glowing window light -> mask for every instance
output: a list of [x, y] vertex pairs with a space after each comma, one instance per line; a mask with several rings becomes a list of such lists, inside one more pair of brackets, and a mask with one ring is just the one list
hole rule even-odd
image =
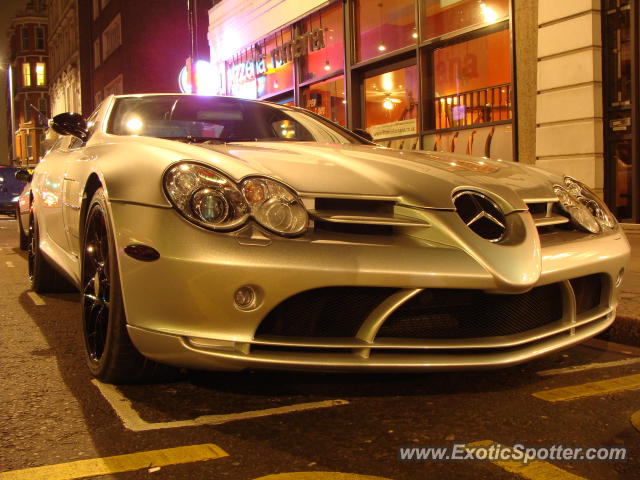
[[497, 21], [498, 17], [497, 13], [491, 8], [487, 7], [485, 3], [480, 3], [481, 12], [483, 16], [486, 23], [494, 23]]
[[394, 108], [394, 106], [393, 101], [392, 103], [390, 99], [385, 99], [383, 102], [383, 107], [386, 109], [390, 110]]

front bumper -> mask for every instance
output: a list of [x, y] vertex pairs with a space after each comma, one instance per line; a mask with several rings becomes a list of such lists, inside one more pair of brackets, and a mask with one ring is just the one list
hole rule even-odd
[[[113, 202], [111, 206], [126, 315], [132, 340], [143, 355], [158, 361], [191, 368], [236, 370], [248, 368], [335, 370], [441, 370], [463, 368], [483, 368], [512, 365], [579, 342], [607, 328], [615, 318], [618, 275], [629, 257], [629, 248], [623, 233], [595, 236], [574, 233], [542, 243], [538, 281], [527, 288], [515, 284], [512, 289], [464, 250], [414, 238], [397, 237], [332, 240], [312, 236], [302, 239], [266, 239], [260, 235], [217, 234], [194, 227], [172, 210]], [[532, 288], [556, 283], [563, 293], [562, 311], [558, 318], [526, 331], [497, 336], [456, 339], [376, 338], [376, 331], [395, 310], [415, 294], [431, 289], [456, 289], [518, 295]], [[393, 294], [363, 320], [364, 325], [351, 337], [286, 337], [255, 335], [264, 319], [285, 300], [306, 291], [338, 286], [393, 289]], [[575, 313], [575, 297], [567, 280], [597, 274], [604, 280], [601, 302], [586, 312]], [[158, 261], [144, 264], [122, 253], [125, 246], [136, 243], [151, 245], [162, 254]], [[260, 294], [257, 308], [245, 312], [234, 306], [234, 292], [242, 286], [253, 285]]]

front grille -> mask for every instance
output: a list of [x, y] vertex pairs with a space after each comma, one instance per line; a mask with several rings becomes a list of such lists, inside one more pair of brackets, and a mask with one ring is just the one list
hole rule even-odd
[[[394, 235], [394, 226], [390, 225], [368, 223], [368, 219], [379, 217], [393, 216], [395, 202], [383, 200], [352, 199], [346, 198], [315, 198], [315, 209], [312, 213], [315, 231], [337, 233], [363, 235], [388, 236]], [[357, 217], [362, 217], [360, 221], [348, 223], [329, 221], [313, 213], [321, 213], [342, 214]]]
[[256, 338], [265, 335], [300, 337], [354, 337], [365, 319], [382, 301], [398, 290], [390, 288], [358, 287], [328, 287], [303, 292], [287, 299], [270, 312], [260, 325], [256, 333]]
[[425, 338], [448, 339], [491, 337], [516, 334], [546, 325], [562, 318], [562, 293], [559, 284], [537, 287], [524, 294], [512, 295], [495, 295], [473, 290], [443, 289], [435, 289], [425, 290], [398, 309], [383, 325], [376, 338]]
[[576, 302], [576, 313], [579, 314], [593, 309], [600, 305], [602, 288], [603, 284], [601, 274], [595, 274], [570, 280], [571, 285], [574, 291]]

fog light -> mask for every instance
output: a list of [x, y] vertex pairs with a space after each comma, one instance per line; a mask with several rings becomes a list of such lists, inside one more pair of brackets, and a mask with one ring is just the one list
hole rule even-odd
[[237, 307], [242, 310], [249, 310], [255, 307], [257, 302], [257, 293], [254, 287], [250, 286], [244, 286], [237, 289], [234, 295], [234, 300]]
[[621, 285], [624, 275], [625, 271], [624, 268], [621, 268], [618, 274], [615, 285], [618, 287]]

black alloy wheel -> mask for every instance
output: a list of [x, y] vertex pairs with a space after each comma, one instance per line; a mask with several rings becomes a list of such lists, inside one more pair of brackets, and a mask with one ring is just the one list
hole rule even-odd
[[108, 333], [111, 285], [109, 270], [109, 241], [103, 212], [101, 208], [93, 208], [89, 218], [89, 222], [86, 226], [85, 246], [83, 254], [82, 303], [85, 341], [89, 359], [94, 362], [99, 362], [104, 353]]
[[173, 379], [178, 371], [174, 368], [159, 364], [141, 355], [131, 341], [128, 332], [116, 255], [115, 236], [113, 232], [103, 189], [99, 188], [94, 194], [90, 202], [83, 230], [81, 277], [82, 327], [84, 340], [86, 363], [92, 374], [100, 380], [110, 383], [145, 383]]

